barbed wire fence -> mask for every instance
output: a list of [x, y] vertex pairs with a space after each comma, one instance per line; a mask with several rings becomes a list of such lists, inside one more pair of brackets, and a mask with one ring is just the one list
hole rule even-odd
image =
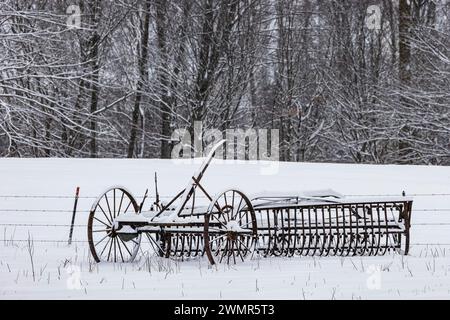
[[[86, 228], [88, 224], [53, 223], [17, 223], [1, 222], [1, 214], [0, 217], [0, 227], [8, 228], [9, 227], [15, 228], [19, 227], [46, 228]], [[27, 195], [11, 194], [9, 195], [1, 194], [0, 199], [71, 199], [75, 201], [78, 199], [97, 199], [97, 196], [85, 195], [81, 196], [67, 195]], [[407, 194], [404, 192], [401, 194], [346, 194], [345, 197], [397, 197], [401, 196], [416, 197], [450, 197], [450, 193], [415, 193]], [[32, 209], [2, 208], [0, 207], [0, 213], [35, 213], [39, 214], [50, 213], [60, 213], [65, 214], [74, 213], [74, 210], [64, 209]], [[446, 208], [430, 208], [413, 208], [413, 212], [432, 213], [432, 212], [441, 213], [450, 213], [450, 207]], [[412, 222], [410, 226], [450, 226], [450, 222]], [[40, 243], [68, 243], [68, 240], [58, 239], [33, 239], [33, 242]], [[421, 243], [411, 243], [412, 246], [450, 246], [450, 243]], [[0, 239], [0, 242], [25, 242], [30, 241], [27, 239]], [[69, 244], [72, 243], [88, 243], [88, 240], [70, 240]], [[158, 195], [163, 199], [170, 199], [174, 196], [164, 195]], [[81, 210], [75, 214], [83, 213], [88, 214], [89, 210]], [[145, 196], [137, 196], [136, 199], [141, 200]], [[206, 198], [203, 195], [199, 198]]]

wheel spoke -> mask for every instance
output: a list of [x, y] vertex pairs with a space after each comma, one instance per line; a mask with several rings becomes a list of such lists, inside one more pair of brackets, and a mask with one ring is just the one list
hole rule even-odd
[[[125, 262], [123, 256], [121, 248], [120, 243], [117, 239], [116, 242], [117, 240], [117, 244], [121, 258], [123, 263]], [[120, 241], [121, 240], [119, 236], [117, 237]]]
[[127, 212], [129, 208], [132, 203], [131, 199], [128, 201], [130, 201], [128, 205], [124, 211], [125, 214]]
[[[242, 214], [239, 220], [237, 221], [240, 226], [240, 224], [241, 222], [244, 217], [246, 217], [246, 214]], [[246, 224], [247, 226], [250, 222]]]
[[212, 216], [224, 227], [226, 228], [226, 225], [221, 222], [218, 218], [219, 217], [217, 217], [213, 214]]
[[110, 237], [104, 247], [102, 251], [101, 250], [100, 258], [102, 256], [104, 252], [112, 238]]
[[123, 200], [125, 194], [126, 193], [122, 192], [121, 200], [120, 201], [118, 210], [117, 215], [119, 216]]
[[96, 232], [107, 232], [111, 230], [110, 228], [106, 229], [95, 230], [91, 231], [95, 233]]
[[111, 225], [112, 225], [112, 221], [111, 223], [112, 219], [111, 221], [107, 216], [105, 212], [101, 206], [99, 202], [97, 205], [97, 207], [99, 207], [107, 220], [110, 224]]
[[232, 250], [233, 260], [234, 264], [236, 264], [236, 260], [235, 253], [234, 249], [235, 241], [232, 241]]
[[[148, 234], [146, 234], [147, 238], [148, 238], [151, 245], [154, 251], [158, 253], [163, 251], [162, 249], [153, 237], [152, 237]], [[156, 245], [156, 249], [155, 247]]]
[[125, 248], [128, 252], [130, 255], [131, 258], [133, 256], [129, 249], [128, 248], [123, 240], [119, 237], [120, 242], [121, 241]]
[[111, 209], [110, 206], [108, 199], [107, 194], [105, 194], [105, 198], [107, 205], [107, 206], [111, 219], [112, 222], [114, 219], [112, 215]]
[[211, 243], [218, 240], [223, 237], [227, 235], [226, 234], [222, 234], [224, 235], [219, 236], [212, 240], [210, 240], [210, 244]]
[[225, 254], [227, 253], [228, 243], [228, 239], [227, 239], [225, 248], [220, 259], [219, 263], [221, 263], [223, 259]]
[[243, 263], [244, 261], [244, 259], [241, 253], [241, 247], [237, 248], [237, 253], [241, 259]]
[[239, 213], [240, 211], [241, 206], [243, 199], [243, 197], [241, 197], [241, 199], [237, 208], [236, 213], [233, 218], [234, 221], [235, 219]]
[[109, 225], [95, 217], [93, 217], [93, 218], [104, 225], [109, 228], [112, 226], [110, 225]]
[[224, 244], [226, 244], [226, 241], [222, 241], [217, 247], [215, 255], [216, 255], [216, 256], [220, 254], [220, 252], [222, 249]]
[[100, 243], [107, 237], [108, 237], [110, 233], [107, 233], [102, 239], [97, 242], [94, 246], [96, 246]]
[[231, 240], [229, 240], [230, 245], [231, 249], [230, 247], [227, 253], [227, 263], [229, 266], [230, 260], [230, 258], [233, 252], [233, 241]]
[[229, 205], [228, 204], [227, 201], [226, 193], [227, 192], [223, 193], [224, 200], [225, 202], [225, 206]]
[[116, 189], [114, 189], [113, 192], [113, 208], [114, 220], [116, 217]]
[[247, 250], [247, 251], [251, 252], [251, 251], [241, 240], [237, 239], [236, 240], [242, 244]]
[[[231, 216], [233, 216], [234, 209], [235, 197], [235, 192], [233, 189], [232, 194], [232, 200], [231, 211], [232, 209], [231, 213]], [[230, 220], [230, 216], [228, 216], [228, 220]]]
[[115, 238], [111, 238], [111, 241], [108, 254], [107, 259], [108, 262], [110, 259], [110, 257], [113, 245], [114, 239]]
[[248, 225], [253, 223], [254, 222], [250, 221], [248, 223], [241, 225], [240, 224], [240, 228], [244, 228], [248, 226]]
[[117, 262], [116, 249], [116, 240], [114, 236], [113, 240], [114, 246], [114, 262]]

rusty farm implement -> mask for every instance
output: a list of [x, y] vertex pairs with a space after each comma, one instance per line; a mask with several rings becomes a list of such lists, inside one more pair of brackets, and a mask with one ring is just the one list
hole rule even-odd
[[[217, 150], [225, 141], [221, 141], [211, 151], [197, 173], [191, 177], [187, 186], [164, 206], [157, 195], [152, 210], [142, 211], [145, 199], [139, 204], [129, 191], [121, 187], [112, 187], [102, 194], [93, 204], [88, 221], [88, 240], [91, 253], [96, 262], [132, 262], [136, 257], [144, 235], [157, 255], [164, 257], [186, 257], [206, 256], [211, 264], [220, 263], [235, 263], [257, 254], [264, 256], [307, 256], [311, 255], [330, 256], [381, 255], [393, 250], [407, 255], [409, 249], [412, 200], [406, 197], [351, 200], [331, 192], [327, 193], [322, 192], [299, 195], [262, 195], [249, 198], [239, 190], [229, 189], [214, 196], [210, 195], [201, 181]], [[200, 204], [199, 198], [209, 201], [204, 205]]]

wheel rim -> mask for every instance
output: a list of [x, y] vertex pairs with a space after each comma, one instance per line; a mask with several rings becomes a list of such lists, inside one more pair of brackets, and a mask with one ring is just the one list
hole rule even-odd
[[97, 199], [92, 207], [89, 217], [88, 226], [88, 239], [90, 250], [95, 261], [99, 262], [103, 261], [108, 262], [130, 262], [134, 260], [138, 252], [141, 238], [140, 234], [128, 241], [123, 240], [116, 231], [113, 225], [115, 218], [125, 213], [139, 213], [139, 208], [136, 201], [129, 191], [123, 188], [111, 188], [104, 193]]
[[227, 263], [235, 263], [238, 261], [244, 261], [245, 257], [254, 252], [254, 248], [256, 240], [257, 230], [256, 219], [254, 211], [250, 201], [243, 193], [237, 190], [229, 190], [222, 193], [214, 199], [205, 218], [204, 236], [205, 242], [205, 251], [211, 264], [226, 262]]

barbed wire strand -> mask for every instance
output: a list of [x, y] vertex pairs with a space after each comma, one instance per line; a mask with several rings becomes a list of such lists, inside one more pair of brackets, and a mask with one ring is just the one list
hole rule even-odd
[[[348, 194], [343, 196], [350, 197], [383, 197], [381, 196], [391, 197], [412, 196], [416, 197], [423, 196], [425, 197], [430, 196], [430, 197], [435, 196], [450, 196], [450, 193], [410, 193], [412, 194], [405, 193], [405, 195], [401, 194]], [[73, 199], [76, 197], [73, 195], [0, 195], [0, 198], [32, 198], [53, 199]], [[82, 195], [77, 198], [82, 199], [97, 199], [99, 195], [95, 196], [82, 196]], [[159, 195], [160, 198], [172, 198], [175, 196], [165, 195]], [[135, 199], [141, 199], [145, 196], [136, 196]], [[199, 195], [198, 198], [206, 198], [206, 196]]]
[[[17, 209], [9, 208], [1, 209], [0, 207], [0, 213], [3, 212], [25, 212], [46, 213], [73, 213], [73, 210], [59, 209]], [[450, 212], [450, 208], [422, 208], [414, 209], [413, 207], [412, 212]], [[83, 210], [77, 210], [77, 214], [82, 213], [89, 213], [91, 209], [87, 209]]]

